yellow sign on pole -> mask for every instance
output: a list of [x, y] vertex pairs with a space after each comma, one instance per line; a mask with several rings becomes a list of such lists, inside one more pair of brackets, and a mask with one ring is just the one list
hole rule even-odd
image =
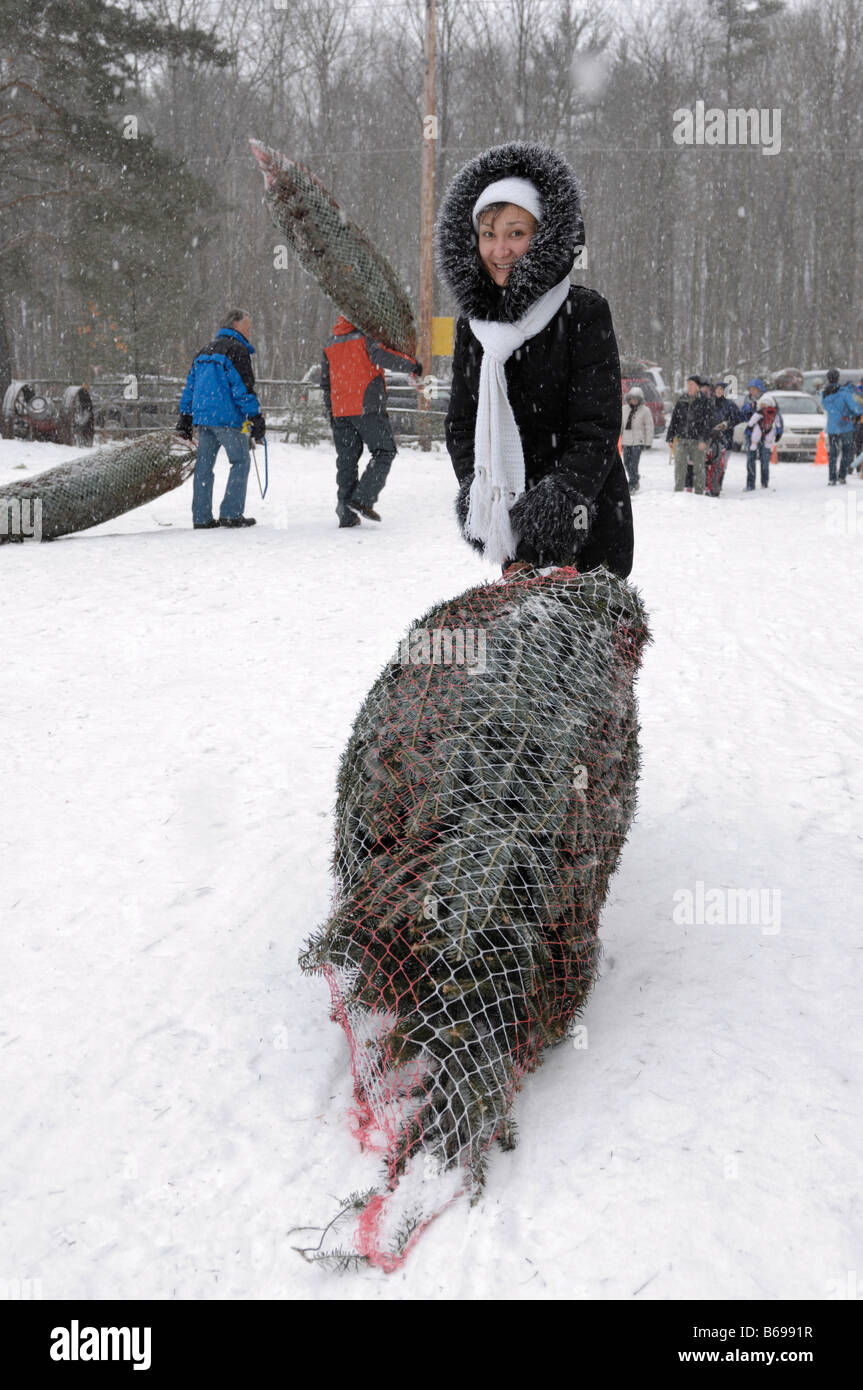
[[433, 356], [451, 356], [453, 352], [454, 338], [454, 317], [432, 317], [431, 347]]

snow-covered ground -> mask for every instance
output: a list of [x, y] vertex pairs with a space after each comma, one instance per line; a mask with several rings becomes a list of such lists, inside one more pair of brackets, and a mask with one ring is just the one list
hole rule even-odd
[[[0, 885], [2, 1112], [0, 1116], [0, 1279], [40, 1279], [43, 1298], [826, 1298], [842, 1295], [863, 1263], [859, 1195], [861, 780], [859, 601], [863, 579], [863, 484], [828, 490], [823, 467], [774, 467], [775, 490], [743, 495], [743, 457], [733, 454], [721, 500], [674, 494], [664, 446], [643, 455], [633, 577], [649, 608], [653, 637], [639, 682], [644, 758], [639, 810], [603, 915], [604, 967], [585, 1015], [588, 1047], [558, 1047], [518, 1096], [519, 1148], [493, 1154], [485, 1196], [474, 1209], [457, 1203], [427, 1230], [401, 1271], [335, 1275], [307, 1265], [292, 1249], [332, 1217], [341, 1198], [379, 1180], [378, 1159], [358, 1153], [345, 1117], [351, 1097], [346, 1039], [330, 1018], [327, 986], [298, 973], [297, 951], [326, 914], [336, 765], [361, 699], [414, 616], [490, 574], [458, 537], [451, 515], [453, 480], [445, 455], [402, 451], [381, 502], [383, 525], [337, 530], [331, 449], [273, 446], [267, 502], [250, 486], [254, 531], [191, 531], [190, 485], [117, 521], [50, 545], [2, 546]], [[0, 483], [22, 478], [72, 454], [66, 448], [2, 443]], [[759, 920], [727, 925], [732, 890], [762, 890]]]

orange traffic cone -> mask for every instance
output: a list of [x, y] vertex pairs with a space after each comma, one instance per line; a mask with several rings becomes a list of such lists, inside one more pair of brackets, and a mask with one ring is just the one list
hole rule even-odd
[[819, 434], [814, 461], [814, 465], [827, 465], [829, 461], [824, 432], [823, 431]]

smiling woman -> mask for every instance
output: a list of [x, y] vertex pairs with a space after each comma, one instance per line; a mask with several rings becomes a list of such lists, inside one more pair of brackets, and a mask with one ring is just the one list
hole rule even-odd
[[621, 420], [621, 393], [619, 359], [608, 304], [598, 293], [569, 281], [577, 248], [584, 242], [580, 188], [567, 161], [544, 145], [514, 142], [485, 151], [457, 174], [444, 199], [437, 231], [440, 268], [461, 310], [455, 337], [450, 405], [446, 425], [447, 444], [459, 484], [457, 512], [465, 537], [492, 561], [504, 566], [515, 560], [539, 567], [577, 564], [581, 571], [605, 565], [625, 579], [632, 565], [632, 528], [629, 489], [618, 450]]
[[495, 283], [501, 286], [505, 285], [517, 259], [526, 253], [538, 224], [536, 218], [527, 210], [515, 204], [498, 202], [484, 208], [479, 214], [478, 246], [480, 257], [488, 273]]

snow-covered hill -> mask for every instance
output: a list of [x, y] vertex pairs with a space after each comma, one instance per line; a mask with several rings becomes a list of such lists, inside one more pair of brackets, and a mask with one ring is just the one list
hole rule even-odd
[[[2, 1111], [0, 1115], [0, 1278], [40, 1280], [44, 1298], [831, 1298], [863, 1264], [859, 1177], [861, 789], [863, 483], [827, 490], [824, 468], [774, 467], [775, 490], [744, 495], [742, 456], [733, 455], [721, 500], [674, 494], [664, 447], [643, 455], [633, 577], [649, 608], [653, 637], [639, 682], [644, 758], [640, 808], [603, 916], [604, 966], [585, 1016], [588, 1047], [556, 1049], [518, 1097], [519, 1148], [492, 1156], [486, 1194], [474, 1209], [457, 1204], [431, 1226], [400, 1272], [337, 1276], [306, 1265], [291, 1247], [311, 1240], [290, 1228], [327, 1222], [348, 1192], [377, 1182], [378, 1160], [358, 1153], [345, 1120], [351, 1097], [346, 1040], [329, 1018], [327, 986], [299, 975], [296, 953], [326, 912], [336, 762], [362, 697], [414, 616], [490, 574], [458, 537], [452, 514], [453, 479], [445, 455], [402, 451], [381, 501], [383, 525], [336, 529], [332, 450], [272, 446], [267, 502], [249, 491], [253, 531], [191, 531], [191, 484], [117, 521], [53, 544], [0, 547], [0, 899]], [[70, 449], [2, 443], [0, 483], [72, 456]], [[758, 921], [728, 922], [739, 893], [760, 891]]]

